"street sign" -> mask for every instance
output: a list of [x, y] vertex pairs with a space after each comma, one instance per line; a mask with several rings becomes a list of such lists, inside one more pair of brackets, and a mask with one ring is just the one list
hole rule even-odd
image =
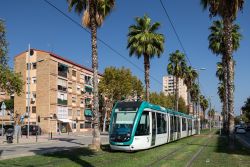
[[2, 102], [1, 109], [1, 110], [5, 110], [6, 108], [6, 106], [4, 102]]
[[0, 115], [3, 117], [4, 115], [5, 117], [5, 112], [6, 106], [4, 102], [2, 102]]

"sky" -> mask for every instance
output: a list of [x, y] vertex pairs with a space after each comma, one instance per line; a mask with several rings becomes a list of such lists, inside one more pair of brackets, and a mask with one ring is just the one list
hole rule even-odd
[[[60, 13], [55, 9], [47, 4], [44, 0], [14, 0], [8, 1], [0, 0], [0, 18], [5, 20], [7, 32], [7, 40], [9, 44], [9, 54], [10, 60], [9, 65], [13, 67], [13, 60], [16, 55], [26, 50], [29, 44], [34, 48], [47, 51], [51, 51], [61, 56], [88, 67], [91, 67], [91, 47], [90, 34], [85, 31]], [[167, 66], [170, 52], [171, 53], [178, 49], [183, 52], [182, 48], [179, 42], [159, 0], [117, 0], [113, 11], [105, 20], [104, 24], [98, 30], [98, 38], [113, 48], [116, 52], [113, 51], [98, 40], [99, 71], [104, 73], [104, 69], [109, 66], [124, 67], [131, 69], [132, 73], [138, 77], [144, 82], [144, 73], [143, 58], [139, 59], [135, 56], [129, 57], [129, 52], [126, 48], [127, 42], [128, 27], [135, 23], [135, 18], [144, 16], [146, 13], [152, 20], [152, 22], [160, 22], [161, 26], [158, 32], [165, 35], [164, 53], [158, 58], [151, 59], [150, 78], [150, 90], [158, 92], [162, 91], [162, 77], [167, 74]], [[192, 67], [197, 69], [206, 68], [206, 70], [200, 71], [200, 84], [202, 93], [207, 97], [211, 97], [211, 104], [217, 111], [221, 111], [221, 104], [217, 94], [218, 80], [215, 75], [216, 69], [216, 64], [221, 58], [212, 54], [208, 47], [208, 43], [209, 27], [215, 19], [210, 19], [207, 11], [203, 11], [200, 5], [200, 0], [185, 1], [181, 0], [162, 0], [183, 45], [187, 56], [191, 63]], [[240, 25], [243, 37], [238, 51], [233, 54], [236, 61], [235, 78], [235, 112], [238, 116], [241, 107], [250, 95], [250, 64], [249, 66], [250, 58], [249, 52], [250, 44], [250, 3], [245, 1], [243, 12], [239, 12], [236, 22]], [[76, 14], [68, 11], [66, 0], [47, 0], [50, 2], [78, 23], [81, 23], [81, 15]]]

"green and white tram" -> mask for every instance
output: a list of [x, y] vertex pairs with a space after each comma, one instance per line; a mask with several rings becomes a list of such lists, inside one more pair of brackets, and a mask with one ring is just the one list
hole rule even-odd
[[119, 150], [130, 151], [147, 149], [153, 147], [167, 143], [187, 136], [194, 135], [196, 131], [194, 127], [195, 123], [194, 117], [162, 107], [155, 105], [149, 103], [144, 101], [138, 102], [120, 102], [116, 103], [112, 111], [111, 119], [110, 123], [109, 140], [111, 149], [115, 150]]

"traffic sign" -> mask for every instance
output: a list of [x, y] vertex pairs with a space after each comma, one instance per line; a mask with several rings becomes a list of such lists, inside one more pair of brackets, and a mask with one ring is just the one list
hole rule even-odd
[[1, 110], [5, 110], [6, 108], [6, 106], [4, 102], [2, 102], [1, 109]]

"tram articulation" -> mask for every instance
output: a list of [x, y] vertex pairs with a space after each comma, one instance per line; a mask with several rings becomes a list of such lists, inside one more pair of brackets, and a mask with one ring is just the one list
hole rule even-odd
[[193, 135], [197, 132], [194, 127], [195, 123], [195, 118], [189, 115], [179, 112], [174, 111], [160, 106], [151, 104], [145, 101], [138, 102], [120, 102], [116, 103], [112, 111], [110, 123], [109, 138], [109, 142], [112, 150], [119, 150], [130, 151], [147, 149], [189, 136]]

